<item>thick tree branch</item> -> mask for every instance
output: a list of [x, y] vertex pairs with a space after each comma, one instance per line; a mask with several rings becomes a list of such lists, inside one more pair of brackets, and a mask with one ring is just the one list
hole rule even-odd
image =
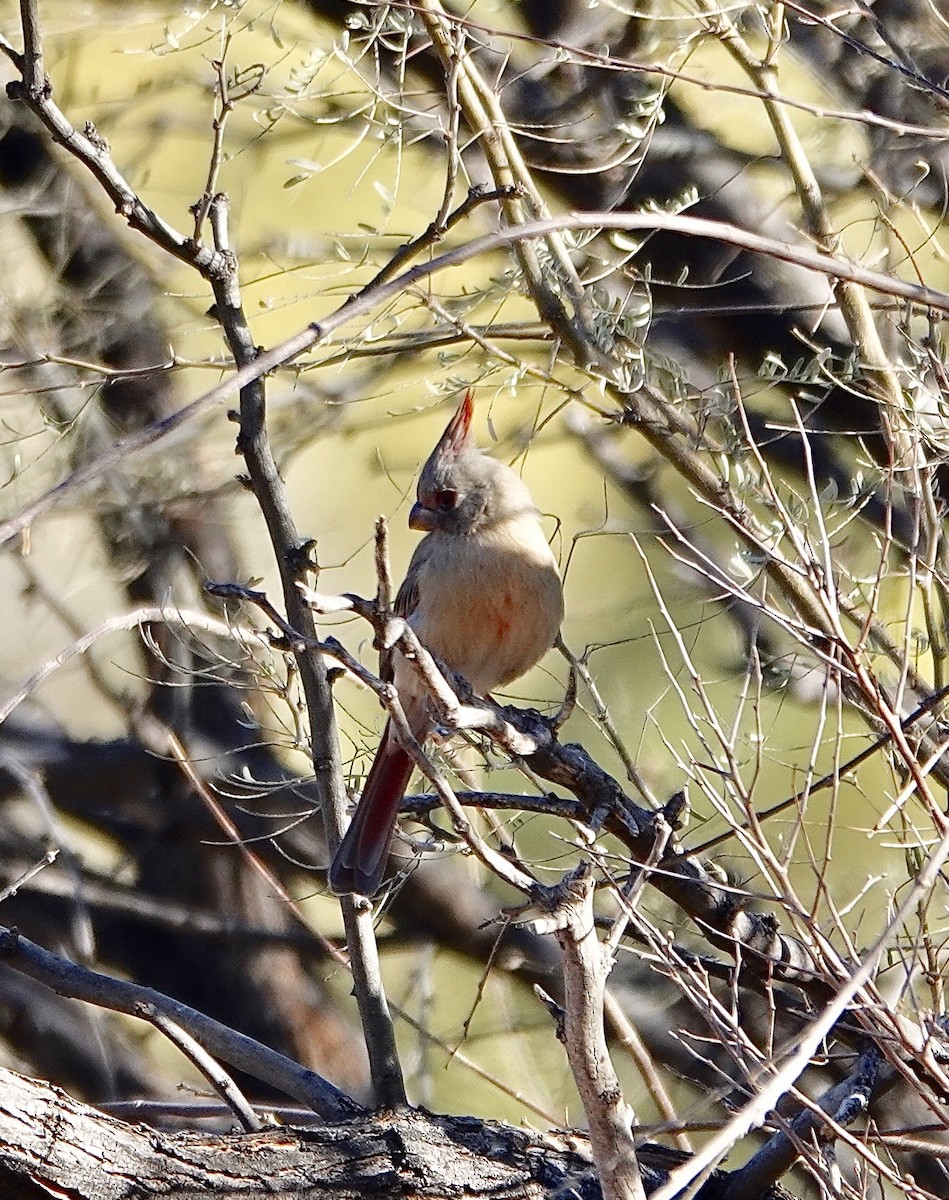
[[563, 955], [565, 984], [562, 1021], [557, 1033], [565, 1046], [587, 1119], [594, 1156], [605, 1200], [642, 1200], [645, 1195], [633, 1135], [635, 1114], [624, 1098], [607, 1046], [604, 1022], [604, 1000], [606, 985], [613, 964], [611, 947], [597, 939], [593, 905], [594, 885], [591, 871], [585, 864], [555, 887], [543, 890], [543, 906], [547, 914], [545, 922], [552, 924]]
[[157, 991], [95, 972], [51, 953], [10, 929], [0, 927], [0, 960], [62, 995], [133, 1016], [141, 1016], [143, 1007], [165, 1016], [182, 1027], [213, 1055], [304, 1103], [328, 1119], [342, 1119], [362, 1112], [360, 1106], [315, 1073], [282, 1055]]

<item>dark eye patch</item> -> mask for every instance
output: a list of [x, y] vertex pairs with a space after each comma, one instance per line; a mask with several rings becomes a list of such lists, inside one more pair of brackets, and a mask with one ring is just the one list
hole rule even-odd
[[445, 512], [453, 510], [458, 504], [459, 496], [458, 492], [452, 489], [441, 489], [434, 492], [432, 498], [436, 509]]

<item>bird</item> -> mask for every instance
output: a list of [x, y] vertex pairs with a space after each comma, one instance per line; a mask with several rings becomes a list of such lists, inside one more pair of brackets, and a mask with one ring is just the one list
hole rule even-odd
[[[416, 500], [407, 519], [410, 528], [427, 534], [415, 549], [393, 607], [405, 619], [425, 648], [468, 682], [474, 693], [483, 696], [514, 681], [539, 662], [556, 641], [564, 615], [563, 591], [558, 565], [527, 486], [514, 470], [478, 448], [472, 432], [473, 393], [469, 388], [419, 475]], [[389, 720], [352, 819], [331, 864], [328, 877], [333, 893], [374, 896], [382, 884], [402, 798], [415, 764]], [[434, 727], [426, 687], [398, 648], [383, 654], [382, 678], [393, 681], [412, 733], [421, 744]]]

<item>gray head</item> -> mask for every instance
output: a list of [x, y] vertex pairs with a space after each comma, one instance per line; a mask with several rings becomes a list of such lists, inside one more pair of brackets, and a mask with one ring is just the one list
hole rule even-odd
[[472, 437], [473, 392], [469, 390], [422, 470], [417, 487], [417, 501], [409, 516], [409, 527], [428, 532], [436, 531], [458, 535], [470, 534], [523, 513], [536, 511], [527, 488], [516, 472], [479, 450]]

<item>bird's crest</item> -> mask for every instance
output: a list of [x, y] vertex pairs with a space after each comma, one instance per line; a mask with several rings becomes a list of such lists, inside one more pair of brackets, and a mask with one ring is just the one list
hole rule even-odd
[[432, 456], [432, 459], [455, 458], [466, 448], [470, 441], [473, 412], [473, 389], [468, 389], [459, 407], [447, 426]]

